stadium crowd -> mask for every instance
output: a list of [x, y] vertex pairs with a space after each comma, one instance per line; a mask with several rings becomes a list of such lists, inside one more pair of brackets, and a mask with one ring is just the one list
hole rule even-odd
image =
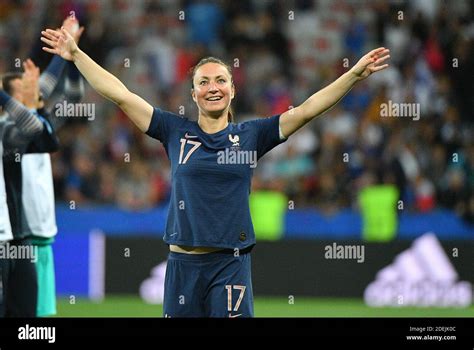
[[[293, 136], [260, 161], [254, 179], [253, 188], [282, 191], [299, 207], [314, 207], [329, 214], [346, 207], [356, 207], [359, 190], [371, 184], [396, 183], [406, 209], [415, 212], [427, 212], [442, 207], [453, 210], [466, 221], [474, 223], [474, 57], [474, 3], [462, 0], [449, 2], [434, 0], [394, 1], [360, 1], [318, 0], [268, 1], [250, 0], [228, 1], [36, 0], [10, 1], [0, 0], [0, 73], [15, 69], [17, 60], [29, 57], [44, 69], [51, 56], [41, 51], [40, 30], [73, 13], [87, 29], [79, 45], [100, 64], [120, 78], [126, 86], [156, 106], [193, 118], [198, 114], [190, 95], [190, 69], [202, 56], [213, 55], [224, 59], [232, 66], [236, 93], [233, 106], [237, 121], [277, 114], [301, 103], [310, 95], [335, 79], [352, 65], [368, 49], [383, 45], [391, 50], [391, 68], [355, 87], [338, 106]], [[87, 85], [83, 103], [95, 104], [94, 118], [56, 116], [62, 150], [52, 155], [56, 198], [67, 203], [73, 200], [77, 204], [116, 204], [131, 210], [145, 209], [166, 203], [169, 195], [169, 164], [164, 150], [160, 143], [144, 135], [111, 103], [98, 96]], [[413, 107], [407, 115], [382, 117], [381, 109], [396, 105]]]

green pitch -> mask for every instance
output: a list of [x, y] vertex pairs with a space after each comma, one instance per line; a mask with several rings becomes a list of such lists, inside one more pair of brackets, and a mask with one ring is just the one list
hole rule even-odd
[[[354, 299], [332, 299], [310, 298], [295, 298], [292, 305], [287, 298], [255, 298], [255, 317], [262, 317], [474, 317], [474, 307], [460, 309], [450, 308], [370, 308], [365, 305], [362, 300]], [[109, 296], [102, 302], [98, 303], [83, 299], [75, 299], [74, 303], [70, 303], [70, 299], [58, 299], [58, 317], [162, 317], [162, 305], [152, 305], [144, 303], [140, 298], [133, 296]]]

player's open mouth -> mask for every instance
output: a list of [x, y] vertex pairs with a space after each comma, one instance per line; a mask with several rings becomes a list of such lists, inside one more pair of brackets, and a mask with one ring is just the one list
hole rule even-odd
[[218, 101], [222, 99], [224, 97], [220, 96], [212, 96], [214, 97], [210, 97], [205, 100], [212, 101]]

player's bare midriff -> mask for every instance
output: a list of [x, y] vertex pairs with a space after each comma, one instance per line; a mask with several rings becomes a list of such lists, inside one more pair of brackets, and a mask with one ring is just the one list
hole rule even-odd
[[222, 250], [222, 248], [208, 247], [194, 247], [178, 245], [170, 245], [170, 251], [179, 253], [190, 254], [204, 254], [211, 253], [217, 251]]

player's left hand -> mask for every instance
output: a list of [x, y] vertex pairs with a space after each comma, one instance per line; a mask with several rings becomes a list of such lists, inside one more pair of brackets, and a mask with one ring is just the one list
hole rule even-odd
[[46, 31], [41, 31], [42, 35], [41, 40], [45, 43], [51, 47], [43, 47], [44, 51], [61, 56], [64, 60], [72, 61], [75, 54], [79, 49], [74, 39], [71, 35], [64, 27], [59, 30], [46, 29]]
[[350, 71], [356, 76], [358, 80], [362, 80], [366, 78], [375, 72], [381, 71], [389, 66], [388, 64], [383, 64], [390, 56], [389, 54], [390, 50], [383, 47], [381, 47], [371, 51], [362, 57]]

